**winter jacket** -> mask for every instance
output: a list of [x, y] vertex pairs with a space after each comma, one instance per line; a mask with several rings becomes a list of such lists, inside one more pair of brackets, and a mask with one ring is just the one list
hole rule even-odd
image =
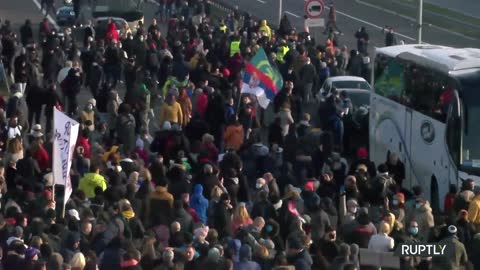
[[[432, 210], [429, 204], [430, 203], [425, 203], [423, 206], [418, 209], [416, 208], [414, 209], [412, 215], [411, 219], [412, 218], [417, 221], [419, 229], [418, 235], [421, 239], [425, 241], [428, 240], [430, 229], [434, 227], [434, 218], [432, 212]], [[410, 220], [409, 222], [405, 224], [409, 224]]]
[[475, 225], [480, 225], [480, 195], [476, 195], [472, 201], [470, 203], [468, 209], [468, 218], [471, 223]]
[[264, 32], [265, 34], [268, 38], [270, 41], [272, 33], [271, 32], [271, 28], [267, 25], [267, 21], [266, 20], [262, 20], [260, 24], [260, 26], [258, 30], [258, 32]]
[[134, 150], [135, 146], [135, 139], [136, 141], [135, 130], [136, 125], [135, 118], [130, 114], [126, 115], [120, 115], [117, 119], [116, 127], [117, 135], [118, 142], [123, 145], [123, 153], [130, 153]]
[[280, 118], [280, 125], [282, 129], [282, 136], [286, 136], [288, 134], [290, 125], [294, 123], [293, 117], [292, 117], [290, 109], [281, 109], [276, 116]]
[[160, 117], [160, 126], [163, 126], [164, 122], [168, 121], [172, 124], [176, 124], [183, 125], [183, 114], [181, 106], [178, 102], [175, 102], [171, 105], [165, 103], [161, 109], [159, 119]]
[[225, 148], [228, 149], [233, 149], [237, 151], [239, 150], [243, 143], [244, 139], [244, 133], [243, 126], [241, 125], [229, 125], [226, 129], [224, 137], [225, 141]]
[[245, 244], [241, 246], [239, 254], [239, 261], [234, 263], [234, 270], [261, 270], [260, 266], [257, 262], [253, 261], [252, 260], [252, 249], [249, 245]]
[[172, 195], [168, 192], [166, 187], [161, 186], [157, 186], [154, 192], [150, 193], [150, 194], [147, 200], [146, 209], [146, 216], [152, 226], [159, 225], [165, 225], [169, 226], [173, 220], [173, 205], [174, 199]]
[[86, 197], [90, 199], [95, 197], [95, 188], [97, 187], [101, 187], [103, 191], [105, 191], [107, 187], [105, 178], [101, 175], [96, 173], [88, 173], [80, 180], [78, 189], [81, 190], [85, 193]]
[[46, 172], [47, 169], [51, 167], [50, 162], [50, 158], [47, 152], [43, 146], [40, 146], [36, 152], [34, 154], [34, 158], [36, 159], [40, 169], [42, 172]]
[[311, 270], [312, 268], [313, 261], [310, 255], [307, 250], [304, 249], [294, 257], [288, 258], [289, 263], [294, 265], [296, 270]]
[[443, 256], [432, 256], [432, 269], [447, 270], [460, 270], [462, 265], [465, 265], [468, 261], [468, 256], [466, 252], [465, 246], [458, 240], [456, 236], [450, 236], [437, 243], [441, 245], [443, 244], [449, 246], [445, 250], [446, 254]]
[[375, 251], [387, 252], [391, 251], [394, 247], [394, 239], [385, 234], [381, 233], [374, 235], [370, 238], [370, 240], [368, 244], [368, 249]]

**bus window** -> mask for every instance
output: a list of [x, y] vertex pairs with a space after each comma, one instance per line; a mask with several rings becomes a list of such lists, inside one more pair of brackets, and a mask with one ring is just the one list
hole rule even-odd
[[401, 103], [403, 103], [402, 100], [404, 85], [404, 67], [395, 59], [390, 59], [387, 63], [386, 58], [381, 57], [376, 61], [375, 76], [375, 93]]
[[404, 93], [405, 95], [405, 99], [409, 101], [407, 105], [413, 109], [426, 115], [436, 119], [442, 122], [446, 122], [446, 117], [451, 98], [451, 91], [455, 88], [454, 85], [446, 85], [448, 78], [446, 76], [433, 71], [414, 66], [409, 66], [405, 72], [405, 80], [406, 88]]

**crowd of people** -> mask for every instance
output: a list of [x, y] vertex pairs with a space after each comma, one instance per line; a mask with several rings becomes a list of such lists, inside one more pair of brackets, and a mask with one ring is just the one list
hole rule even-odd
[[[358, 48], [350, 50], [341, 45], [336, 32], [336, 22], [331, 22], [324, 42], [312, 40], [308, 33], [297, 33], [285, 16], [278, 30], [271, 29], [266, 20], [257, 21], [246, 14], [231, 13], [218, 23], [210, 19], [208, 3], [202, 0], [160, 1], [161, 25], [155, 21], [132, 30], [126, 24], [119, 30], [112, 21], [102, 35], [90, 22], [75, 34], [68, 27], [61, 34], [44, 19], [37, 38], [29, 21], [17, 32], [6, 20], [0, 28], [2, 61], [8, 78], [13, 80], [9, 96], [0, 101], [1, 147], [0, 182], [0, 269], [99, 270], [140, 269], [223, 269], [246, 270], [269, 269], [324, 269], [341, 270], [368, 269], [359, 262], [360, 249], [389, 253], [403, 243], [444, 243], [453, 247], [448, 255], [430, 258], [410, 257], [400, 258], [401, 269], [480, 269], [480, 196], [472, 181], [467, 180], [459, 191], [452, 185], [442, 211], [432, 206], [419, 185], [409, 189], [402, 185], [406, 178], [405, 167], [397, 153], [389, 153], [384, 163], [376, 164], [369, 159], [368, 146], [344, 143], [344, 124], [352, 116], [347, 94], [333, 90], [319, 105], [318, 90], [327, 77], [349, 74], [368, 78], [368, 35], [364, 27], [357, 32]], [[241, 95], [242, 67], [260, 48], [264, 49], [272, 66], [280, 71], [285, 84], [272, 102], [275, 118], [269, 122], [253, 96]], [[64, 203], [63, 187], [54, 183], [52, 172], [52, 118], [55, 107], [81, 123], [70, 174], [74, 194]], [[304, 110], [311, 104], [317, 104], [314, 116]], [[87, 91], [91, 97], [85, 102], [77, 99]]]

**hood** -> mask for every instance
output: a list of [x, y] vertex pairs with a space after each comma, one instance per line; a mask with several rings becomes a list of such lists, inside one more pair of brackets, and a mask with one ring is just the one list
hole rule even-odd
[[79, 233], [77, 232], [73, 232], [68, 234], [66, 239], [65, 242], [66, 248], [71, 249], [73, 249], [73, 247], [76, 242], [80, 241], [81, 238]]
[[431, 212], [432, 210], [432, 209], [428, 203], [425, 203], [421, 208], [417, 210], [417, 211], [425, 213], [426, 212]]
[[267, 26], [267, 21], [265, 20], [261, 20], [260, 26], [263, 27]]
[[112, 22], [113, 23], [110, 23], [109, 27], [108, 31], [109, 29], [109, 32], [116, 31], [117, 30], [116, 25], [116, 24]]
[[228, 247], [232, 249], [234, 252], [235, 257], [239, 257], [240, 250], [242, 246], [241, 241], [237, 239], [231, 239], [228, 243]]
[[242, 261], [250, 261], [252, 257], [252, 250], [250, 246], [248, 245], [242, 245], [240, 249], [240, 254], [239, 254], [241, 262]]
[[199, 184], [196, 184], [194, 187], [194, 195], [203, 196], [203, 186]]
[[[469, 190], [465, 190], [459, 193], [460, 197], [462, 197], [465, 201], [470, 202], [475, 196], [473, 192]], [[480, 197], [476, 196], [478, 197], [475, 199], [480, 199]]]
[[354, 258], [358, 258], [359, 252], [359, 246], [356, 244], [352, 244], [350, 245], [351, 257]]

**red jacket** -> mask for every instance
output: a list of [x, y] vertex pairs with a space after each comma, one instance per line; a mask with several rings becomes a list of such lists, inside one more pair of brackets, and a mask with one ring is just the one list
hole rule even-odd
[[196, 104], [196, 109], [199, 115], [203, 118], [204, 118], [208, 104], [208, 96], [206, 93], [202, 93], [198, 96]]
[[86, 158], [90, 158], [91, 156], [91, 147], [89, 143], [88, 138], [86, 138], [83, 136], [79, 136], [77, 140], [76, 148], [80, 146], [84, 148], [84, 155], [82, 155]]
[[108, 32], [107, 32], [105, 37], [105, 41], [108, 42], [112, 40], [116, 40], [118, 42], [120, 41], [120, 37], [116, 27], [115, 23], [111, 22], [109, 26]]
[[455, 194], [447, 193], [444, 200], [444, 211], [447, 212], [449, 211], [453, 204], [456, 196]]
[[45, 171], [49, 168], [51, 168], [50, 163], [50, 158], [47, 152], [43, 146], [40, 146], [39, 148], [34, 155], [34, 157], [38, 164], [42, 172], [47, 172]]

